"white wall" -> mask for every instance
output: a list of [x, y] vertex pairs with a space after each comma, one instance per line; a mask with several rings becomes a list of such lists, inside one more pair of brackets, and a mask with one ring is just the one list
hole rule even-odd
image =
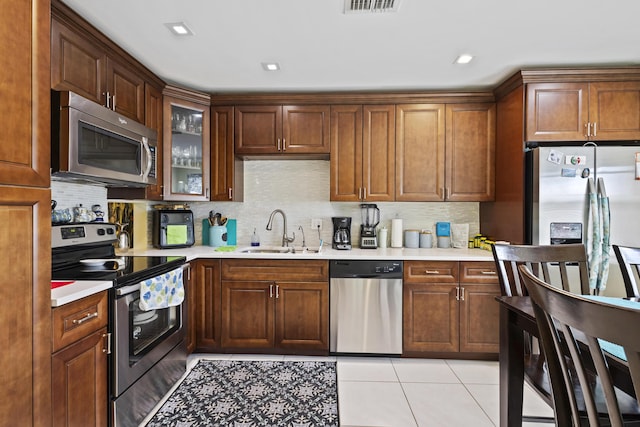
[[[286, 213], [288, 222], [288, 234], [296, 233], [296, 244], [301, 244], [301, 237], [297, 227], [302, 226], [305, 232], [307, 245], [312, 246], [318, 243], [317, 232], [311, 230], [311, 218], [321, 218], [323, 222], [322, 238], [327, 242], [331, 242], [332, 230], [331, 216], [352, 216], [353, 243], [358, 243], [361, 220], [358, 202], [329, 202], [330, 174], [329, 161], [315, 160], [246, 160], [244, 166], [245, 202], [190, 202], [196, 221], [196, 244], [202, 244], [202, 219], [207, 218], [209, 211], [220, 212], [224, 216], [237, 219], [238, 244], [248, 245], [255, 227], [263, 245], [280, 245], [282, 236], [282, 219], [277, 217], [272, 231], [265, 230], [270, 213], [275, 209], [281, 209]], [[390, 219], [397, 217], [402, 218], [405, 229], [434, 229], [435, 222], [468, 223], [470, 236], [479, 232], [479, 204], [458, 202], [401, 202], [376, 203], [381, 211], [381, 224], [390, 228]], [[106, 205], [106, 190], [100, 187], [68, 183], [54, 182], [52, 186], [52, 197], [57, 200], [62, 208], [76, 206], [78, 202], [89, 207], [93, 204]], [[152, 205], [157, 202], [135, 202], [135, 224], [142, 225], [145, 221], [139, 217], [147, 213], [147, 229], [152, 230], [150, 225]], [[136, 237], [135, 247], [139, 248], [146, 243]], [[151, 246], [151, 236], [147, 235], [146, 245]]]

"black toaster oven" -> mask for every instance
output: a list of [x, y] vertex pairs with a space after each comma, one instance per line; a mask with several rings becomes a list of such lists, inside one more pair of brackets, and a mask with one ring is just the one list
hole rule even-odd
[[153, 239], [152, 237], [153, 246], [157, 248], [180, 248], [193, 246], [195, 242], [194, 235], [194, 223], [193, 212], [190, 210], [155, 210], [153, 213], [153, 219], [152, 223], [153, 231]]

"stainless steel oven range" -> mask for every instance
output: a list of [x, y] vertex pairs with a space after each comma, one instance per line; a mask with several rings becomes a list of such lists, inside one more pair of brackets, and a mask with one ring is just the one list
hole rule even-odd
[[168, 274], [186, 280], [190, 268], [183, 257], [147, 256], [116, 257], [113, 244], [116, 240], [115, 225], [107, 223], [79, 223], [52, 226], [52, 279], [57, 280], [108, 280], [113, 282], [109, 300], [109, 330], [112, 342], [109, 358], [109, 385], [110, 413], [105, 415], [112, 426], [137, 426], [186, 371], [185, 321], [186, 302], [164, 308], [141, 308], [140, 299], [141, 282]]

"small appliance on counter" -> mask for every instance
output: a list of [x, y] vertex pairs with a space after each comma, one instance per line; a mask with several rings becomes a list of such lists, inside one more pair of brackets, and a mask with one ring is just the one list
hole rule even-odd
[[360, 247], [363, 249], [376, 249], [378, 245], [376, 227], [380, 221], [380, 211], [376, 204], [360, 204], [362, 219], [360, 241]]
[[332, 243], [332, 248], [340, 250], [351, 250], [352, 246], [351, 241], [351, 225], [352, 217], [332, 217], [333, 224], [334, 228]]
[[154, 247], [163, 249], [168, 248], [180, 248], [193, 246], [195, 242], [194, 233], [194, 225], [193, 212], [190, 210], [178, 210], [160, 209], [153, 211], [152, 231], [153, 235], [152, 241]]

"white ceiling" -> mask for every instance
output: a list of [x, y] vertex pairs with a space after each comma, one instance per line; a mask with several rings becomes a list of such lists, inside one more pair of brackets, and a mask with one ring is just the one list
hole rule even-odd
[[[540, 66], [606, 65], [640, 65], [640, 2], [636, 0], [403, 0], [397, 13], [342, 14], [344, 0], [62, 0], [167, 82], [214, 93], [219, 92], [481, 89], [493, 87], [518, 69]], [[196, 34], [191, 37], [174, 37], [163, 23], [185, 21]], [[454, 65], [454, 59], [463, 52], [476, 56], [469, 65]], [[282, 68], [276, 72], [265, 72], [260, 63], [275, 60]]]

